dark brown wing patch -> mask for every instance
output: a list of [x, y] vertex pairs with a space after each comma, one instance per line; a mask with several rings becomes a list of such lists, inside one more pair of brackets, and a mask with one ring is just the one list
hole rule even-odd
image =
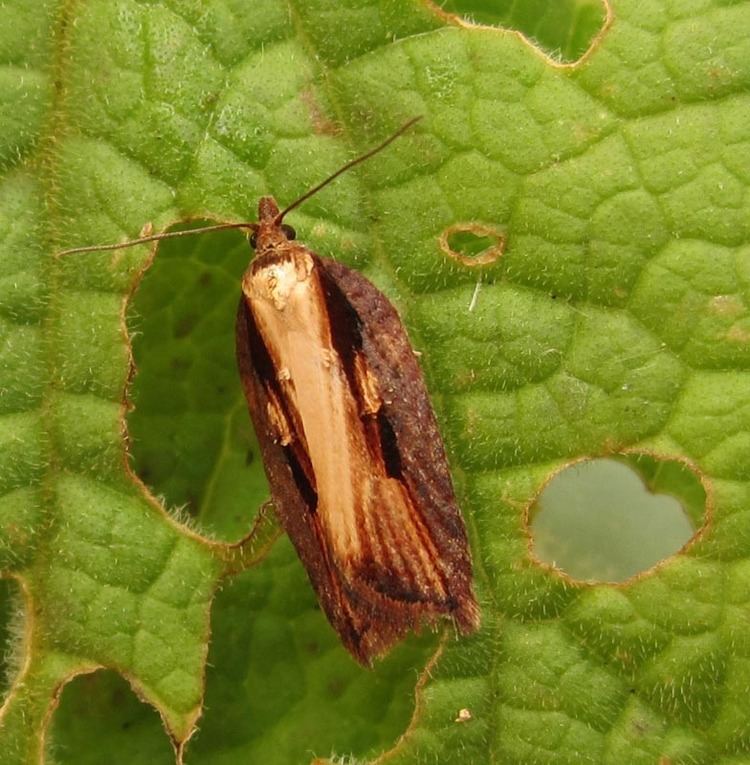
[[442, 441], [416, 358], [401, 320], [392, 304], [362, 275], [335, 261], [317, 258], [319, 265], [358, 318], [357, 327], [362, 353], [379, 384], [383, 404], [378, 414], [380, 442], [389, 474], [396, 474], [408, 489], [424, 527], [425, 536], [433, 543], [437, 551], [436, 565], [447, 585], [445, 603], [435, 605], [437, 613], [452, 616], [461, 632], [470, 632], [479, 625], [479, 613], [471, 587], [472, 570], [464, 524], [458, 509]]

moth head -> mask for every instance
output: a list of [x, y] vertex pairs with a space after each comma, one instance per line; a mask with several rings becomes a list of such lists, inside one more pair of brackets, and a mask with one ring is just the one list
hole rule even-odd
[[286, 243], [296, 238], [296, 231], [290, 226], [281, 222], [283, 214], [279, 212], [278, 205], [273, 197], [267, 196], [260, 199], [258, 209], [258, 223], [254, 225], [249, 236], [250, 245], [257, 251], [281, 250]]
[[[280, 227], [281, 231], [288, 241], [294, 240], [296, 237], [296, 233], [295, 229], [287, 224], [282, 224]], [[257, 229], [252, 229], [250, 234], [248, 236], [249, 242], [253, 249], [257, 249], [258, 242]]]

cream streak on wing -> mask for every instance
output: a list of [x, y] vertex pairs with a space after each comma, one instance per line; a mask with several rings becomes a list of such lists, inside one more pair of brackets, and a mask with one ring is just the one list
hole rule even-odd
[[341, 553], [358, 558], [361, 548], [354, 509], [362, 500], [361, 476], [355, 463], [361, 464], [361, 444], [352, 431], [351, 422], [360, 420], [338, 355], [332, 347], [325, 304], [318, 280], [312, 273], [312, 262], [306, 254], [297, 251], [284, 261], [259, 269], [252, 278], [250, 300], [259, 328], [270, 354], [279, 368], [287, 369], [289, 379], [282, 382], [299, 415], [315, 476], [319, 511], [326, 532]]

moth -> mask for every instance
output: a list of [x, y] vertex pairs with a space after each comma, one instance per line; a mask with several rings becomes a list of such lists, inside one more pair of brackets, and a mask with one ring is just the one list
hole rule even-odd
[[[413, 119], [371, 151], [349, 162], [282, 211], [272, 197], [260, 198], [257, 222], [206, 227], [192, 232], [239, 226], [247, 228], [255, 255], [243, 276], [236, 322], [236, 354], [242, 385], [259, 443], [275, 511], [298, 553], [327, 618], [354, 659], [368, 666], [409, 632], [447, 616], [464, 635], [479, 627], [479, 611], [472, 587], [472, 566], [465, 528], [457, 503], [442, 441], [416, 356], [397, 312], [387, 297], [362, 275], [336, 261], [319, 256], [295, 239], [294, 230], [283, 222], [285, 215], [349, 168], [380, 152], [414, 123]], [[132, 241], [137, 243], [165, 236], [156, 235]]]

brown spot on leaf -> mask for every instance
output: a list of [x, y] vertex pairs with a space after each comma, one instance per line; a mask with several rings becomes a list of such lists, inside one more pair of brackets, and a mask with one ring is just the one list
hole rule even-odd
[[708, 305], [708, 309], [713, 313], [720, 316], [736, 317], [745, 313], [745, 306], [743, 302], [737, 295], [726, 294], [724, 295], [716, 295], [711, 298]]
[[300, 94], [300, 99], [307, 108], [311, 119], [313, 128], [316, 134], [320, 135], [337, 136], [341, 135], [343, 131], [341, 125], [328, 118], [323, 111], [312, 88], [305, 88]]

